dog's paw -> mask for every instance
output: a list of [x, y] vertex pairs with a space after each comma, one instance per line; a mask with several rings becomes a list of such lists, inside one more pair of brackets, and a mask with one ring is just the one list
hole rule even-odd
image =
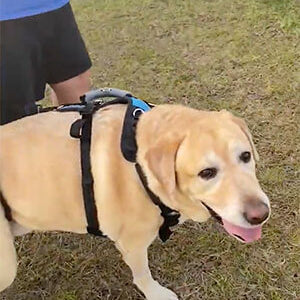
[[152, 286], [150, 291], [146, 294], [146, 299], [149, 300], [177, 300], [179, 299], [176, 294], [172, 291], [162, 286], [157, 282], [155, 281]]

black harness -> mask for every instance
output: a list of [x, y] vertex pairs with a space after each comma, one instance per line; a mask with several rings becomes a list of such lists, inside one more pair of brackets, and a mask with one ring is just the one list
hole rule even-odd
[[[117, 104], [127, 104], [127, 108], [123, 124], [120, 147], [124, 158], [131, 163], [135, 163], [135, 167], [144, 188], [152, 202], [160, 208], [163, 219], [163, 223], [159, 230], [159, 237], [164, 242], [169, 239], [172, 232], [169, 228], [178, 224], [180, 216], [179, 212], [170, 208], [163, 204], [160, 198], [151, 191], [148, 185], [147, 179], [141, 167], [136, 161], [136, 156], [138, 148], [135, 135], [137, 125], [140, 115], [154, 107], [145, 102], [134, 97], [130, 94], [124, 91], [108, 88], [110, 89], [101, 89], [89, 92], [81, 97], [81, 104], [64, 105], [55, 109], [61, 112], [72, 111], [76, 111], [81, 114], [81, 118], [77, 120], [71, 125], [70, 134], [73, 138], [80, 139], [81, 160], [82, 182], [82, 186], [88, 233], [98, 236], [105, 236], [99, 228], [99, 223], [97, 215], [97, 209], [94, 194], [94, 182], [91, 170], [90, 154], [92, 125], [93, 114], [98, 110], [107, 106]], [[107, 97], [116, 97], [116, 99], [106, 102], [101, 99]], [[8, 216], [7, 203], [6, 205], [6, 213]]]
[[11, 209], [10, 208], [7, 203], [7, 202], [1, 192], [0, 190], [0, 202], [2, 205], [4, 209], [4, 213], [6, 218], [8, 221], [12, 221]]

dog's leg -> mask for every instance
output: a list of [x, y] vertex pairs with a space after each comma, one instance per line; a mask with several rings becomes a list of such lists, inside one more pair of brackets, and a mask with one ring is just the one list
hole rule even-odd
[[120, 251], [122, 253], [123, 259], [130, 268], [132, 272], [133, 276], [133, 281], [137, 286], [144, 294], [147, 300], [179, 300], [175, 293], [168, 289], [162, 286], [156, 281], [152, 277], [148, 264], [147, 249], [149, 245], [129, 245], [125, 243], [118, 242], [117, 247]]
[[14, 239], [12, 234], [8, 220], [5, 217], [3, 208], [0, 204], [0, 291], [1, 291], [8, 287], [13, 281], [16, 275], [17, 267], [17, 263], [16, 252], [14, 246]]

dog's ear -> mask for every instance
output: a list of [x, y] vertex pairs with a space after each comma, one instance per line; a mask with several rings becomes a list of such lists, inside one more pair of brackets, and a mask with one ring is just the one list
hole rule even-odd
[[252, 138], [252, 136], [248, 127], [245, 121], [244, 120], [233, 115], [229, 112], [225, 110], [222, 110], [221, 113], [226, 114], [230, 117], [233, 122], [238, 125], [243, 132], [246, 136], [251, 146], [253, 153], [255, 161], [259, 161], [259, 156]]
[[176, 172], [175, 168], [177, 152], [183, 140], [183, 137], [171, 135], [158, 140], [153, 147], [152, 147], [146, 152], [145, 157], [149, 170], [160, 185], [171, 201], [172, 201], [176, 187]]

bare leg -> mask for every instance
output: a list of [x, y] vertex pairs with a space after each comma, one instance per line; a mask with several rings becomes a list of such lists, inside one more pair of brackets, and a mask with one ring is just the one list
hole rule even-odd
[[133, 281], [137, 286], [144, 294], [147, 300], [179, 300], [175, 293], [168, 289], [162, 286], [156, 281], [152, 277], [148, 264], [147, 249], [148, 245], [144, 247], [131, 248], [125, 249], [122, 242], [122, 247], [118, 242], [117, 245], [118, 248], [122, 254], [124, 260], [131, 270], [133, 275]]
[[89, 91], [90, 87], [90, 71], [88, 70], [83, 73], [77, 76], [62, 82], [51, 84], [51, 86], [53, 90], [51, 96], [52, 103], [55, 105], [59, 105], [64, 104], [79, 102], [79, 97], [88, 91]]

